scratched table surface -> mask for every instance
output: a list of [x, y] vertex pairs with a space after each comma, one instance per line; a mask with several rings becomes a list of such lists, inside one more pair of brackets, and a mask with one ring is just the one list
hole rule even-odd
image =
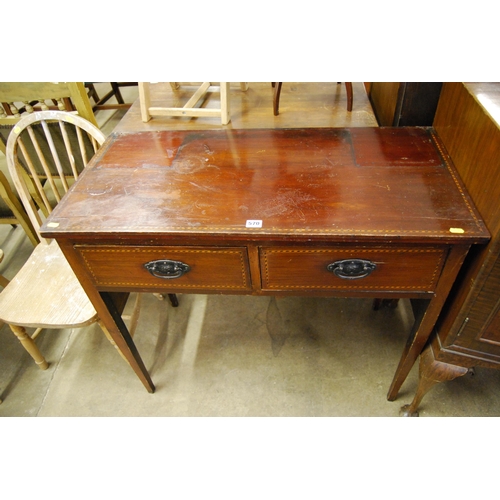
[[422, 238], [435, 237], [450, 243], [459, 238], [462, 243], [484, 241], [487, 231], [432, 128], [371, 128], [323, 129], [270, 129], [142, 132], [112, 134], [72, 189], [71, 194], [58, 205], [43, 230], [46, 236], [69, 234], [93, 233], [95, 237], [122, 232], [140, 235], [207, 234], [220, 233], [282, 237], [303, 235], [309, 240], [326, 236], [357, 240], [381, 238], [386, 243], [387, 237], [414, 242]]

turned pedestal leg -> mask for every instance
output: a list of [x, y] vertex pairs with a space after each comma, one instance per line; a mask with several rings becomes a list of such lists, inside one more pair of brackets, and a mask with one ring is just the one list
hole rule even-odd
[[436, 384], [440, 382], [452, 380], [467, 373], [468, 369], [463, 367], [441, 362], [435, 360], [431, 346], [427, 346], [420, 356], [419, 371], [419, 382], [416, 394], [411, 404], [403, 406], [400, 411], [400, 416], [411, 417], [418, 417], [418, 413], [417, 409], [424, 395]]
[[19, 326], [13, 325], [9, 325], [11, 329], [17, 337], [18, 339], [34, 360], [40, 369], [44, 370], [48, 368], [48, 364], [44, 357], [31, 337], [26, 332], [25, 328]]

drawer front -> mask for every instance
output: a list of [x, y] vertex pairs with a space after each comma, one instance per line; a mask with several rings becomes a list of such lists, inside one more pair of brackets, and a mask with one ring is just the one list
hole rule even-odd
[[247, 252], [246, 248], [181, 247], [171, 246], [152, 247], [132, 246], [109, 246], [75, 245], [75, 250], [80, 254], [96, 285], [99, 289], [141, 288], [145, 289], [194, 290], [250, 290]]
[[295, 248], [261, 247], [260, 252], [263, 290], [331, 290], [415, 292], [431, 292], [435, 289], [446, 255], [446, 249], [433, 247], [415, 249], [401, 248], [372, 248], [368, 249], [338, 248], [323, 248], [313, 249]]

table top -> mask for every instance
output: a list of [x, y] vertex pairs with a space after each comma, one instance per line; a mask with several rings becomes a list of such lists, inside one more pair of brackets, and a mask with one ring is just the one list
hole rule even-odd
[[488, 241], [489, 234], [439, 140], [431, 128], [369, 128], [268, 129], [185, 131], [167, 131], [112, 134], [72, 188], [42, 227], [44, 237], [109, 239], [124, 233], [146, 241], [149, 236], [179, 236], [253, 238], [321, 240], [427, 242], [431, 239], [444, 243], [475, 243]]

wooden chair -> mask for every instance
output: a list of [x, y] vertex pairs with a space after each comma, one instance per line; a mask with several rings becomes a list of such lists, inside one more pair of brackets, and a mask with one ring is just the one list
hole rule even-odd
[[[77, 163], [86, 164], [90, 159], [85, 143], [89, 143], [95, 152], [106, 138], [98, 129], [86, 120], [71, 113], [56, 111], [42, 111], [27, 115], [20, 120], [9, 136], [6, 150], [8, 167], [13, 181], [40, 241], [25, 264], [0, 294], [0, 320], [8, 325], [41, 369], [46, 369], [48, 364], [33, 340], [44, 328], [55, 329], [82, 327], [99, 321], [95, 310], [56, 242], [42, 238], [40, 234], [42, 219], [26, 181], [23, 167], [18, 158], [22, 155], [47, 213], [52, 211], [53, 205], [47, 192], [51, 190], [53, 199], [59, 201], [78, 174]], [[33, 131], [37, 124], [43, 130], [49, 153], [43, 154], [41, 145], [43, 139]], [[137, 303], [129, 330], [133, 333], [139, 308]], [[55, 148], [56, 135], [60, 135], [64, 143], [63, 151]], [[72, 128], [79, 141], [76, 146], [69, 140]], [[41, 167], [47, 180], [44, 186], [38, 176]], [[111, 343], [116, 346], [103, 325], [99, 323]], [[35, 328], [34, 333], [29, 336], [25, 328]], [[28, 145], [31, 141], [35, 154], [30, 154]], [[66, 162], [70, 165], [69, 169], [65, 167]]]
[[[271, 83], [274, 89], [273, 98], [273, 111], [275, 116], [279, 116], [279, 105], [282, 82]], [[353, 88], [351, 82], [346, 82], [345, 84], [347, 95], [347, 111], [351, 112], [353, 107]]]
[[[230, 119], [229, 83], [221, 82], [218, 87], [210, 82], [206, 82], [202, 83], [190, 99], [186, 103], [183, 107], [151, 107], [150, 88], [149, 82], [139, 82], [139, 97], [141, 109], [141, 117], [143, 122], [149, 121], [153, 116], [204, 117], [220, 117], [222, 125], [227, 125]], [[201, 108], [195, 106], [210, 92], [218, 91], [220, 92], [220, 108]], [[170, 83], [172, 90], [175, 91], [179, 88], [179, 83]], [[240, 83], [241, 90], [246, 91], [249, 86], [245, 83]]]
[[[88, 96], [91, 101], [93, 100], [92, 109], [93, 111], [102, 110], [106, 110], [129, 109], [132, 103], [125, 103], [120, 90], [121, 87], [137, 86], [138, 82], [109, 82], [111, 89], [103, 96], [100, 98], [95, 87], [95, 82], [85, 82], [85, 87], [88, 91]], [[107, 102], [114, 97], [116, 98], [117, 103]]]
[[[6, 287], [10, 282], [9, 280], [2, 275], [0, 275], [0, 287]], [[4, 258], [4, 254], [3, 250], [0, 249], [0, 263], [2, 262]], [[0, 323], [0, 329], [4, 324], [1, 320]], [[0, 402], [1, 404], [1, 399]]]
[[[51, 108], [62, 110], [73, 111], [97, 126], [93, 112], [83, 84], [79, 82], [63, 82], [59, 83], [47, 82], [0, 82], [0, 149], [5, 155], [5, 146], [9, 134], [12, 128], [21, 118], [24, 114], [31, 113], [38, 109], [43, 110]], [[0, 171], [0, 223], [15, 225], [20, 224], [24, 229], [32, 244], [37, 245], [39, 241], [28, 217], [16, 193], [8, 179], [5, 172]]]
[[[7, 280], [3, 275], [0, 275], [0, 286], [3, 287], [7, 286], [7, 285], [9, 282], [8, 278]], [[0, 249], [0, 263], [2, 262], [4, 257], [4, 253], [3, 250]], [[0, 322], [0, 327], [3, 326], [2, 322]], [[2, 401], [0, 398], [0, 403], [1, 405]]]
[[17, 194], [12, 188], [5, 174], [0, 169], [0, 223], [15, 226], [18, 224], [22, 226], [29, 239], [35, 247], [39, 243], [38, 236], [28, 216], [23, 207]]
[[[5, 287], [9, 284], [9, 280], [2, 275], [0, 275], [0, 285], [1, 287]], [[3, 250], [0, 249], [0, 263], [2, 262], [4, 257], [4, 253]]]
[[47, 110], [51, 108], [63, 111], [73, 111], [97, 127], [97, 123], [83, 82], [0, 82], [0, 125], [4, 125], [0, 129], [0, 149], [5, 155], [5, 146], [11, 127], [17, 123], [25, 113], [31, 113], [37, 110]]

